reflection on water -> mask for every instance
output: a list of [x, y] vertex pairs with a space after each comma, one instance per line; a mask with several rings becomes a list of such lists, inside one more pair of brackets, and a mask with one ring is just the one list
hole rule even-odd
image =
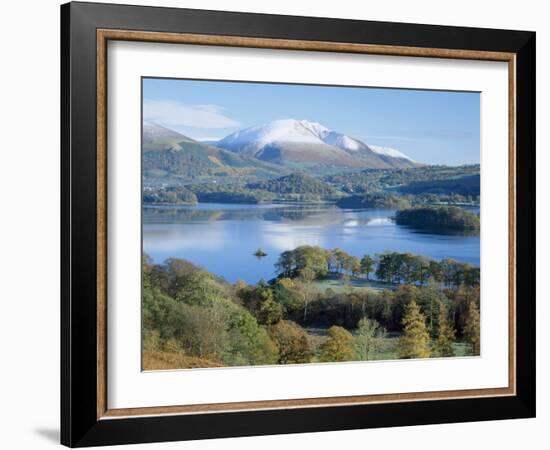
[[[479, 265], [479, 236], [447, 235], [419, 231], [396, 225], [390, 218], [395, 214], [395, 210], [344, 210], [332, 205], [290, 205], [286, 204], [254, 205], [200, 204], [196, 206], [174, 207], [144, 207], [143, 212], [143, 249], [158, 263], [169, 257], [185, 258], [232, 282], [241, 279], [253, 284], [262, 278], [269, 279], [274, 276], [274, 265], [281, 252], [302, 245], [316, 245], [326, 248], [340, 248], [353, 255], [360, 257], [367, 253], [372, 255], [384, 251], [410, 252], [437, 259], [448, 257]], [[259, 260], [253, 254], [260, 247], [268, 254]]]
[[291, 221], [300, 221], [312, 216], [323, 216], [327, 218], [332, 215], [337, 221], [339, 208], [333, 205], [321, 204], [312, 205], [284, 204], [250, 205], [220, 204], [200, 204], [196, 206], [144, 206], [144, 221], [158, 222], [183, 223], [191, 221], [236, 220], [249, 220], [280, 221], [284, 220]]

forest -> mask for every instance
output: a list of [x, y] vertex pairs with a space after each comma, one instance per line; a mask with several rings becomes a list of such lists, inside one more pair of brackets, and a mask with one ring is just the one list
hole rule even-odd
[[[409, 253], [387, 252], [358, 258], [338, 249], [325, 249], [315, 246], [301, 246], [280, 254], [276, 267], [277, 277], [251, 285], [241, 281], [231, 284], [186, 260], [173, 258], [155, 265], [146, 254], [143, 259], [143, 370], [260, 365], [462, 356], [480, 355], [479, 268], [450, 259], [438, 261]], [[343, 289], [324, 288], [326, 281], [336, 278]]]
[[197, 196], [191, 191], [181, 186], [171, 186], [161, 189], [145, 188], [143, 194], [143, 202], [147, 204], [170, 204], [174, 205], [189, 204], [196, 204], [198, 201]]
[[374, 193], [357, 195], [353, 195], [339, 199], [336, 203], [340, 208], [363, 208], [392, 209], [411, 208], [411, 201], [406, 197], [392, 193], [382, 192], [376, 192]]

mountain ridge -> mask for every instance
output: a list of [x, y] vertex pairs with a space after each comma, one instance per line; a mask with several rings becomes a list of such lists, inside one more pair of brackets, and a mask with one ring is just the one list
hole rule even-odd
[[169, 128], [150, 122], [144, 122], [142, 131], [143, 169], [145, 178], [150, 181], [165, 182], [170, 181], [196, 181], [205, 177], [220, 176], [225, 177], [229, 176], [238, 177], [249, 176], [261, 178], [283, 175], [289, 171], [283, 167], [259, 160], [242, 156], [221, 148], [202, 143]]
[[396, 168], [413, 167], [419, 164], [401, 152], [394, 149], [387, 149], [380, 147], [372, 148], [360, 140], [328, 128], [316, 122], [311, 122], [307, 120], [287, 119], [279, 119], [257, 126], [247, 128], [230, 134], [215, 143], [216, 146], [241, 154], [264, 160], [271, 160], [280, 164], [291, 163], [299, 163], [316, 165], [337, 166], [356, 168]]
[[278, 177], [297, 170], [318, 176], [343, 171], [353, 171], [367, 169], [400, 169], [421, 166], [397, 150], [367, 145], [362, 141], [330, 129], [318, 123], [305, 120], [285, 119], [237, 131], [216, 142], [203, 142], [193, 139], [174, 130], [155, 123], [144, 121], [142, 132], [143, 166], [145, 180], [154, 184], [163, 183], [199, 182], [214, 177], [221, 182], [250, 179], [251, 181]]

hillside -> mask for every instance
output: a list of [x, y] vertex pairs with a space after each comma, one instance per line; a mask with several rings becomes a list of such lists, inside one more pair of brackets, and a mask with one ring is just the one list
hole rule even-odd
[[[175, 131], [156, 124], [143, 123], [143, 146], [144, 202], [151, 204], [174, 204], [202, 202], [253, 203], [276, 201], [312, 202], [334, 200], [343, 208], [403, 208], [428, 204], [479, 204], [480, 165], [467, 165], [454, 167], [418, 165], [399, 150], [383, 147], [369, 146], [358, 140], [326, 128], [319, 124], [305, 121], [285, 120], [235, 133], [216, 143], [229, 149], [197, 141]], [[396, 166], [380, 168], [382, 164]]]
[[[394, 170], [382, 169], [384, 170], [370, 169], [351, 173], [345, 172], [324, 176], [324, 181], [337, 186], [345, 192], [352, 193], [359, 193], [390, 189], [396, 189], [400, 192], [417, 194], [424, 190], [428, 191], [432, 187], [446, 188], [447, 193], [462, 193], [453, 191], [453, 186], [457, 188], [462, 185], [468, 185], [472, 192], [462, 195], [479, 195], [479, 181], [480, 165], [450, 166], [425, 166]], [[477, 176], [477, 192], [475, 191], [476, 183]], [[436, 183], [441, 180], [440, 184]]]
[[479, 196], [480, 192], [480, 174], [463, 177], [439, 180], [421, 181], [416, 181], [400, 187], [399, 191], [404, 193], [415, 194], [457, 194], [465, 196]]
[[183, 135], [159, 125], [145, 123], [143, 130], [143, 170], [146, 181], [152, 184], [159, 183], [183, 183], [199, 181], [206, 178], [219, 177], [257, 179], [272, 177], [285, 173], [285, 169], [256, 159], [238, 155], [232, 152], [201, 143]]

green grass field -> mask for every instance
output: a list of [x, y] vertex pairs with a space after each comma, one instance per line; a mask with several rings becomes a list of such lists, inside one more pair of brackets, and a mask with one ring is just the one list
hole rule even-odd
[[328, 275], [325, 279], [317, 280], [312, 283], [313, 288], [319, 293], [323, 293], [329, 288], [336, 293], [345, 293], [350, 291], [359, 290], [382, 291], [381, 290], [395, 287], [395, 285], [372, 280], [366, 280], [365, 278], [349, 277], [349, 281], [345, 282], [340, 276], [334, 275]]
[[[399, 359], [397, 350], [397, 346], [400, 335], [399, 333], [388, 333], [387, 337], [380, 339], [376, 348], [368, 360], [395, 360]], [[328, 328], [316, 327], [306, 327], [305, 329], [307, 333], [314, 352], [317, 353], [321, 345], [327, 338], [327, 334]], [[467, 343], [461, 342], [456, 342], [452, 344], [456, 358], [457, 357], [471, 356], [470, 347]], [[318, 357], [314, 357], [311, 362], [320, 362]]]

